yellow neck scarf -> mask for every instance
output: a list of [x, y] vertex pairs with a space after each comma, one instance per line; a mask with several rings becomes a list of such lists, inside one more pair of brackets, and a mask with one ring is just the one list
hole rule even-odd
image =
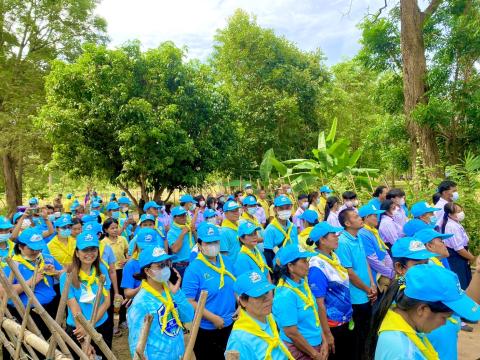
[[276, 217], [272, 220], [271, 224], [283, 234], [284, 238], [283, 243], [282, 241], [281, 247], [282, 247], [289, 243], [287, 242], [292, 242], [290, 237], [292, 229], [293, 229], [293, 225], [291, 222], [288, 229], [286, 233], [282, 226], [279, 222], [277, 218]]
[[227, 219], [224, 219], [221, 226], [224, 227], [229, 228], [237, 232], [238, 230], [238, 225], [234, 223]]
[[444, 266], [440, 260], [436, 257], [433, 257], [429, 259], [433, 262], [432, 263], [439, 266], [444, 267]]
[[[12, 257], [14, 250], [14, 243], [10, 240], [9, 239], [6, 243], [6, 244], [8, 251], [7, 257]], [[4, 268], [4, 267], [8, 266], [4, 258], [3, 261], [0, 262], [0, 267]]]
[[303, 286], [305, 291], [307, 295], [305, 295], [302, 291], [297, 288], [292, 286], [286, 281], [282, 277], [278, 283], [277, 287], [284, 287], [289, 289], [292, 291], [305, 303], [304, 310], [307, 310], [311, 306], [314, 313], [317, 327], [321, 324], [320, 323], [318, 311], [315, 305], [315, 299], [306, 280], [303, 280]]
[[[84, 271], [80, 269], [78, 275], [80, 280], [85, 283], [86, 288], [88, 292], [93, 293], [92, 286], [95, 282], [96, 283], [98, 287], [99, 283], [99, 279], [97, 276], [95, 267], [92, 267], [91, 274], [87, 275]], [[108, 295], [108, 291], [103, 286], [102, 293], [105, 297], [106, 296]]]
[[56, 235], [51, 241], [48, 246], [52, 256], [62, 265], [71, 264], [73, 260], [73, 256], [75, 251], [76, 243], [75, 239], [71, 237], [68, 237], [66, 246]]
[[309, 227], [308, 227], [302, 230], [299, 235], [301, 237], [307, 239], [313, 229], [313, 226]]
[[171, 296], [170, 291], [167, 286], [164, 285], [163, 287], [165, 294], [165, 298], [145, 280], [141, 284], [141, 288], [148, 292], [161, 302], [165, 307], [165, 312], [162, 319], [162, 332], [164, 332], [166, 328], [168, 320], [168, 315], [171, 313], [176, 322], [179, 327], [183, 328], [183, 325], [179, 317], [179, 315]]
[[388, 248], [384, 241], [380, 237], [378, 229], [377, 229], [366, 224], [363, 226], [369, 231], [373, 233], [377, 241], [379, 247], [382, 252], [386, 252]]
[[188, 237], [190, 249], [195, 245], [193, 239], [191, 228], [187, 225], [182, 225], [175, 222], [173, 222], [173, 227], [175, 227], [181, 229], [185, 228], [188, 229]]
[[[27, 260], [22, 256], [18, 254], [17, 254], [12, 257], [12, 260], [23, 265], [28, 269], [32, 271], [34, 271], [36, 266], [32, 265], [32, 262]], [[40, 261], [40, 262], [38, 266], [39, 270], [43, 269], [45, 265], [44, 260], [42, 255], [41, 254], [39, 255]], [[50, 286], [46, 277], [44, 275], [43, 281], [45, 285]]]
[[241, 248], [240, 253], [244, 253], [252, 259], [263, 273], [266, 267], [270, 273], [272, 270], [266, 264], [263, 259], [263, 258], [258, 250], [259, 249], [254, 248], [254, 251], [250, 250], [250, 249], [243, 245]]
[[414, 344], [422, 354], [427, 360], [438, 360], [439, 358], [438, 354], [432, 345], [429, 341], [427, 337], [420, 338], [416, 332], [404, 319], [401, 315], [389, 309], [379, 329], [379, 334], [383, 331], [399, 331], [405, 334]]
[[338, 257], [334, 252], [331, 253], [332, 257], [332, 259], [331, 259], [327, 256], [319, 252], [317, 256], [332, 266], [343, 280], [347, 278], [348, 277], [348, 273], [347, 269], [342, 266]]
[[286, 347], [283, 342], [280, 338], [278, 332], [275, 322], [271, 313], [267, 316], [267, 320], [274, 336], [269, 335], [266, 331], [262, 330], [258, 323], [249, 316], [244, 310], [240, 310], [239, 317], [235, 322], [232, 330], [241, 330], [259, 338], [267, 343], [268, 346], [265, 355], [264, 360], [272, 360], [272, 354], [273, 349], [280, 347], [280, 349], [289, 360], [294, 360], [294, 358]]
[[261, 228], [262, 227], [260, 223], [256, 217], [254, 216], [249, 215], [248, 212], [243, 212], [241, 216], [242, 218], [251, 222], [255, 224], [254, 225]]
[[230, 277], [233, 281], [237, 281], [233, 274], [230, 273], [225, 267], [222, 256], [220, 254], [218, 255], [220, 264], [220, 267], [217, 267], [210, 263], [201, 252], [199, 252], [197, 258], [198, 259], [202, 262], [209, 268], [214, 271], [220, 274], [220, 282], [219, 289], [221, 289], [224, 285], [224, 276], [226, 275]]

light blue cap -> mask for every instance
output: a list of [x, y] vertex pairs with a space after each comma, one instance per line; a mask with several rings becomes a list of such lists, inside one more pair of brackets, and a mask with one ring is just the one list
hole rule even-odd
[[252, 188], [252, 184], [248, 183], [244, 185], [244, 189], [251, 188]]
[[29, 200], [29, 205], [31, 206], [38, 205], [39, 203], [38, 199], [34, 197], [30, 199]]
[[187, 214], [187, 212], [184, 208], [180, 206], [177, 206], [173, 208], [171, 212], [171, 216], [174, 217], [181, 216]]
[[109, 202], [107, 205], [106, 210], [108, 211], [119, 210], [119, 206], [117, 202]]
[[261, 272], [253, 271], [248, 271], [237, 277], [236, 281], [234, 284], [234, 291], [239, 295], [245, 294], [249, 296], [254, 298], [259, 297], [276, 288], [271, 284]]
[[412, 219], [405, 223], [403, 227], [403, 231], [406, 236], [411, 237], [415, 235], [420, 230], [429, 228], [433, 229], [435, 227], [432, 225], [430, 225], [419, 219]]
[[327, 222], [323, 221], [315, 225], [310, 233], [309, 237], [312, 241], [316, 242], [321, 238], [326, 236], [327, 234], [332, 233], [337, 233], [342, 231], [345, 229], [342, 227], [335, 227], [331, 225]]
[[302, 220], [304, 220], [311, 224], [314, 224], [317, 220], [318, 222], [318, 214], [316, 211], [307, 209], [301, 214], [299, 218]]
[[13, 223], [16, 223], [18, 219], [22, 217], [24, 213], [25, 212], [16, 212], [13, 217]]
[[4, 230], [6, 229], [10, 229], [14, 227], [12, 223], [11, 223], [9, 219], [3, 216], [0, 216], [0, 229]]
[[118, 199], [118, 204], [123, 204], [130, 205], [131, 203], [130, 199], [128, 198], [129, 197], [123, 196]]
[[247, 220], [248, 221], [242, 221], [239, 226], [238, 231], [238, 237], [241, 237], [245, 235], [249, 235], [255, 232], [256, 231], [261, 230], [261, 227], [257, 226], [252, 222]]
[[425, 244], [431, 241], [436, 238], [445, 239], [449, 238], [453, 236], [453, 234], [443, 234], [436, 231], [430, 228], [426, 228], [415, 233], [414, 237], [419, 240], [423, 243]]
[[145, 213], [148, 209], [152, 208], [156, 208], [159, 209], [160, 207], [155, 201], [151, 200], [152, 201], [149, 201], [144, 205], [143, 210]]
[[302, 248], [295, 244], [291, 244], [281, 248], [277, 253], [275, 258], [275, 262], [279, 265], [284, 266], [298, 259], [303, 258], [308, 258], [316, 256], [316, 253], [312, 252], [307, 252]]
[[154, 215], [150, 214], [142, 214], [140, 218], [140, 224], [144, 222], [145, 221], [149, 221], [147, 220], [154, 222], [155, 222], [155, 218]]
[[410, 211], [413, 217], [417, 218], [427, 213], [432, 213], [441, 210], [440, 208], [431, 207], [424, 201], [420, 201], [422, 202], [418, 202], [413, 205], [412, 206]]
[[223, 210], [224, 212], [233, 211], [240, 208], [239, 204], [235, 201], [233, 200], [228, 200], [223, 206]]
[[174, 256], [168, 254], [162, 247], [158, 246], [148, 246], [142, 250], [139, 256], [139, 265], [141, 269], [148, 266], [152, 264], [162, 262], [170, 259]]
[[256, 205], [258, 204], [256, 198], [254, 196], [250, 195], [243, 199], [242, 204], [244, 206], [251, 206]]
[[213, 224], [211, 224], [206, 222], [202, 222], [198, 228], [197, 231], [199, 241], [200, 240], [203, 242], [208, 243], [218, 241], [220, 241], [220, 232], [218, 227]]
[[192, 197], [193, 196], [189, 194], [185, 194], [181, 196], [179, 200], [180, 203], [192, 203], [196, 204], [198, 202]]
[[25, 245], [31, 249], [36, 251], [45, 249], [46, 243], [44, 242], [41, 230], [35, 227], [36, 228], [28, 228], [23, 231], [22, 232], [18, 238], [18, 242], [21, 243]]
[[143, 228], [138, 231], [138, 232], [135, 237], [136, 241], [136, 245], [142, 250], [150, 246], [160, 246], [160, 237], [157, 231], [153, 229], [149, 228]]
[[375, 206], [371, 204], [367, 204], [359, 208], [358, 213], [361, 218], [364, 218], [371, 215], [379, 215], [384, 213], [385, 211], [386, 210], [381, 210], [376, 208]]
[[76, 202], [72, 203], [71, 208], [70, 206], [70, 211], [75, 211], [80, 205], [78, 202], [74, 203]]
[[67, 199], [71, 199], [73, 195], [74, 194], [68, 193], [66, 196]]
[[83, 227], [83, 231], [89, 232], [97, 234], [103, 231], [102, 228], [102, 226], [96, 221], [92, 221], [84, 223]]
[[55, 219], [54, 226], [57, 227], [64, 227], [70, 225], [72, 225], [71, 216], [66, 214], [62, 214], [56, 221]]
[[292, 202], [289, 197], [288, 197], [284, 195], [280, 195], [274, 199], [274, 205], [275, 207], [279, 207], [287, 205], [292, 205]]
[[99, 242], [98, 235], [94, 232], [88, 231], [84, 231], [78, 235], [76, 239], [76, 245], [77, 249], [82, 250], [83, 250], [89, 247], [96, 247], [98, 248], [100, 244]]
[[91, 204], [91, 208], [97, 208], [101, 207], [101, 206], [100, 202], [96, 201], [93, 201]]
[[205, 220], [206, 219], [211, 218], [216, 216], [216, 212], [212, 209], [206, 209], [203, 214]]
[[330, 186], [325, 185], [320, 188], [320, 193], [331, 193], [334, 191], [328, 187]]
[[391, 249], [393, 258], [404, 258], [414, 260], [424, 260], [429, 259], [436, 256], [435, 254], [427, 250], [424, 244], [419, 240], [414, 237], [404, 237], [396, 240], [394, 244]]
[[431, 302], [441, 302], [462, 318], [472, 321], [476, 321], [480, 320], [480, 305], [470, 298], [462, 289], [457, 275], [453, 272], [440, 266], [433, 264], [424, 264], [411, 267], [407, 272], [405, 276], [405, 288], [404, 292], [406, 296], [417, 300]]

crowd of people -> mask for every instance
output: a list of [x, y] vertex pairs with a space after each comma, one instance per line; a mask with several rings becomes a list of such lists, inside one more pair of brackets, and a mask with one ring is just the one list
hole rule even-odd
[[[144, 318], [148, 313], [154, 316], [145, 351], [144, 359], [180, 359], [185, 351], [184, 336], [193, 318], [202, 290], [209, 291], [194, 348], [195, 359], [224, 359], [226, 352], [239, 351], [241, 360], [320, 359], [428, 359], [457, 360], [458, 332], [473, 330], [469, 323], [480, 320], [480, 263], [468, 249], [469, 237], [461, 223], [465, 217], [455, 183], [445, 179], [432, 197], [433, 206], [423, 201], [407, 206], [403, 189], [376, 188], [369, 202], [361, 204], [354, 191], [346, 191], [340, 197], [327, 185], [312, 193], [294, 196], [290, 184], [277, 188], [270, 201], [264, 189], [254, 189], [249, 183], [233, 194], [182, 195], [177, 204], [149, 201], [143, 202], [138, 219], [128, 196], [112, 194], [108, 200], [93, 192], [81, 200], [73, 194], [57, 197], [51, 205], [41, 205], [35, 197], [10, 218], [0, 217], [0, 265], [8, 278], [11, 270], [4, 259], [11, 257], [40, 303], [50, 313], [55, 313], [68, 276], [72, 277], [67, 303], [66, 331], [80, 345], [87, 335], [75, 315], [80, 313], [88, 320], [93, 320], [108, 346], [128, 328], [128, 344], [133, 357], [141, 332]], [[12, 287], [26, 306], [28, 299], [15, 277]], [[32, 316], [46, 339], [52, 334], [33, 311]], [[102, 358], [102, 351], [93, 343], [90, 353]], [[15, 316], [19, 316], [10, 299], [7, 308]], [[98, 310], [93, 310], [97, 295], [101, 297]], [[106, 278], [103, 288], [99, 288], [101, 274]], [[41, 269], [34, 279], [34, 270], [38, 262]], [[10, 359], [9, 353], [3, 349], [3, 359]], [[477, 261], [473, 275], [470, 266]]]

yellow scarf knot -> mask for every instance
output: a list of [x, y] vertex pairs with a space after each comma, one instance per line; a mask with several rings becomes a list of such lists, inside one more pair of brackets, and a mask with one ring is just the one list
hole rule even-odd
[[327, 256], [321, 253], [317, 253], [317, 256], [329, 264], [336, 270], [340, 277], [340, 278], [344, 280], [348, 278], [348, 273], [347, 269], [342, 266], [338, 257], [333, 251], [331, 254], [332, 255], [332, 259], [331, 259]]
[[302, 291], [297, 288], [292, 286], [286, 281], [282, 278], [278, 283], [277, 287], [284, 287], [292, 291], [305, 303], [304, 310], [307, 310], [310, 306], [314, 313], [317, 328], [320, 324], [318, 311], [315, 305], [316, 303], [307, 281], [303, 278], [303, 285], [306, 295]]
[[366, 224], [363, 226], [374, 235], [377, 241], [379, 247], [382, 252], [386, 252], [388, 248], [384, 241], [380, 237], [378, 229], [377, 229]]
[[[28, 269], [32, 271], [36, 270], [35, 269], [35, 266], [29, 261], [28, 261], [22, 256], [18, 254], [17, 254], [12, 257], [12, 260], [23, 265]], [[38, 267], [40, 270], [44, 268], [45, 265], [44, 260], [42, 255], [40, 253], [39, 257], [40, 261]], [[46, 286], [50, 287], [49, 283], [46, 277], [44, 275], [43, 282], [44, 282]]]
[[[86, 288], [88, 292], [93, 293], [92, 286], [95, 283], [98, 287], [99, 283], [99, 277], [97, 277], [96, 268], [92, 266], [92, 270], [90, 275], [88, 275], [82, 270], [79, 271], [78, 275], [80, 280], [85, 283]], [[107, 296], [108, 295], [108, 291], [103, 286], [102, 292], [103, 296]]]
[[290, 242], [291, 243], [293, 243], [290, 236], [291, 236], [291, 232], [293, 228], [293, 224], [291, 222], [287, 230], [287, 232], [283, 229], [282, 225], [281, 225], [276, 217], [272, 220], [271, 225], [273, 226], [278, 230], [281, 232], [284, 237], [284, 239], [280, 247], [282, 247], [286, 245]]
[[263, 273], [266, 267], [268, 271], [272, 272], [271, 268], [267, 266], [262, 256], [256, 247], [255, 246], [254, 251], [250, 250], [250, 249], [243, 245], [241, 248], [240, 253], [243, 253], [250, 257]]
[[235, 276], [228, 271], [225, 267], [223, 260], [222, 255], [218, 255], [220, 263], [220, 267], [217, 267], [210, 263], [201, 252], [199, 252], [197, 258], [199, 260], [212, 270], [220, 274], [220, 280], [219, 289], [221, 289], [224, 285], [224, 276], [226, 275], [230, 277], [233, 281], [237, 281], [236, 280]]

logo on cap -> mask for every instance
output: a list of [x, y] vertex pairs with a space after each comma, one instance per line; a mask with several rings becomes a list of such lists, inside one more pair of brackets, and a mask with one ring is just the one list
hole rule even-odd
[[236, 203], [232, 201], [231, 201], [228, 206], [230, 208], [237, 206], [236, 205]]
[[62, 223], [67, 223], [68, 221], [68, 220], [65, 216], [62, 221], [64, 222]]
[[38, 234], [34, 234], [30, 239], [31, 242], [38, 242], [43, 240], [42, 236], [41, 236]]
[[166, 254], [166, 253], [163, 249], [159, 247], [155, 247], [152, 252], [152, 256], [157, 257], [159, 257]]
[[94, 239], [93, 235], [91, 234], [87, 234], [85, 237], [85, 241], [93, 241]]
[[415, 240], [416, 241], [411, 241], [409, 245], [409, 250], [413, 252], [425, 250], [426, 249], [424, 245], [421, 241]]
[[147, 242], [149, 242], [153, 240], [153, 236], [149, 234], [145, 236], [144, 240]]
[[89, 224], [87, 225], [86, 225], [85, 229], [88, 231], [93, 229], [93, 225]]
[[207, 232], [208, 235], [213, 235], [214, 233], [214, 229], [211, 227], [210, 227]]
[[256, 283], [260, 281], [261, 281], [261, 277], [258, 273], [254, 272], [252, 272], [249, 277], [252, 282], [252, 283]]

